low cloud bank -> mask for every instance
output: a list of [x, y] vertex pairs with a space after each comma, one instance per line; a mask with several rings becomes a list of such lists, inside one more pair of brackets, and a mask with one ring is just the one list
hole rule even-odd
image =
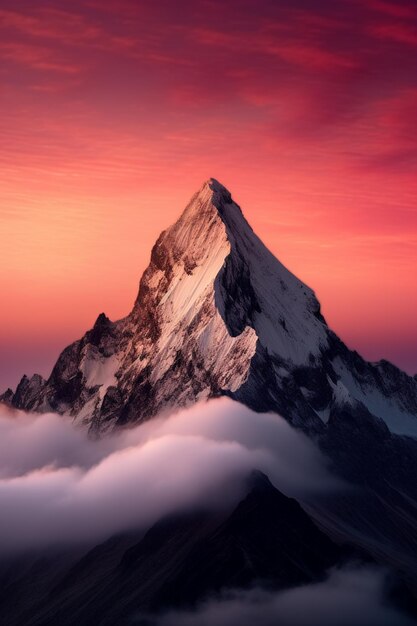
[[299, 587], [283, 592], [270, 592], [260, 589], [230, 592], [218, 599], [212, 599], [201, 605], [195, 611], [167, 613], [156, 621], [139, 616], [132, 618], [132, 624], [154, 626], [252, 626], [276, 626], [280, 624], [287, 626], [381, 626], [412, 626], [415, 622], [392, 608], [385, 605], [383, 600], [384, 574], [382, 570], [371, 568], [347, 568], [330, 572], [328, 579], [320, 583]]
[[[219, 399], [196, 405], [166, 418], [159, 418], [96, 441], [89, 439], [84, 429], [74, 427], [69, 420], [54, 414], [32, 415], [0, 408], [0, 557], [15, 555], [28, 550], [44, 550], [50, 547], [80, 543], [95, 544], [117, 533], [136, 528], [147, 528], [164, 515], [194, 506], [232, 506], [241, 496], [242, 479], [254, 468], [264, 471], [278, 488], [288, 495], [303, 499], [325, 491], [348, 488], [328, 474], [324, 458], [312, 442], [277, 415], [257, 414], [229, 399]], [[134, 615], [131, 623], [158, 626], [275, 626], [279, 623], [288, 626], [409, 626], [412, 622], [383, 602], [384, 571], [373, 568], [332, 570], [326, 581], [281, 592], [272, 592], [259, 589], [231, 592], [203, 603], [195, 611], [168, 612], [158, 618]]]
[[196, 405], [167, 418], [154, 420], [98, 441], [89, 440], [82, 429], [74, 427], [69, 420], [53, 414], [31, 415], [0, 408], [0, 554], [75, 542], [97, 542], [119, 532], [139, 527], [148, 527], [163, 515], [195, 505], [228, 506], [239, 496], [238, 484], [253, 467], [264, 471], [276, 486], [288, 495], [298, 497], [317, 491], [341, 487], [327, 472], [323, 458], [310, 440], [292, 428], [278, 415], [258, 414], [226, 398]]

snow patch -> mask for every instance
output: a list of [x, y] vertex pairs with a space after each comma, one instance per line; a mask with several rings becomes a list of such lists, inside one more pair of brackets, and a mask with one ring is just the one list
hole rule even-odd
[[368, 385], [361, 386], [355, 379], [338, 356], [333, 362], [334, 369], [340, 378], [340, 381], [353, 397], [364, 405], [374, 415], [382, 419], [386, 424], [391, 432], [395, 434], [417, 437], [417, 417], [401, 408], [400, 405], [391, 398], [385, 396], [377, 387]]
[[117, 355], [112, 355], [106, 358], [98, 352], [99, 351], [90, 347], [80, 364], [80, 370], [84, 373], [87, 388], [91, 388], [96, 386], [100, 386], [99, 394], [102, 399], [108, 387], [118, 384], [115, 375], [120, 366], [120, 362]]

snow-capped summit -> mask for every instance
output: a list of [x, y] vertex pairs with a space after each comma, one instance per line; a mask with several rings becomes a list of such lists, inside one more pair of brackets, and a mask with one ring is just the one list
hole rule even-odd
[[140, 315], [145, 294], [150, 294], [152, 304], [162, 325], [166, 340], [167, 322], [170, 330], [180, 321], [190, 322], [195, 316], [203, 299], [209, 295], [209, 300], [214, 300], [216, 314], [221, 316], [230, 336], [236, 337], [245, 332], [260, 339], [261, 343], [284, 358], [302, 364], [311, 354], [318, 354], [326, 342], [327, 330], [319, 311], [319, 305], [312, 291], [287, 270], [266, 248], [250, 227], [228, 190], [213, 179], [209, 179], [191, 201], [175, 224], [162, 233], [152, 251], [151, 262], [143, 277], [135, 307]]
[[25, 379], [14, 396], [5, 398], [15, 406], [43, 411], [52, 410], [71, 415], [78, 421], [87, 423], [92, 431], [102, 432], [115, 426], [148, 418], [163, 410], [186, 405], [211, 396], [229, 395], [255, 409], [276, 411], [307, 431], [320, 432], [335, 416], [341, 405], [359, 405], [386, 422], [392, 431], [417, 435], [417, 382], [390, 364], [374, 366], [348, 350], [327, 326], [313, 291], [279, 262], [255, 234], [228, 190], [211, 177], [193, 197], [177, 221], [160, 235], [152, 250], [150, 263], [140, 282], [139, 292], [132, 311], [126, 318], [113, 323], [102, 313], [93, 328], [61, 354], [48, 381]]

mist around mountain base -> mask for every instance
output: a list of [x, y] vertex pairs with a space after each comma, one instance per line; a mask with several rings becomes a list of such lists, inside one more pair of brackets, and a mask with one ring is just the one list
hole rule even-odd
[[[252, 470], [259, 470], [269, 477], [273, 485], [286, 496], [310, 503], [326, 494], [348, 491], [353, 488], [331, 473], [328, 461], [310, 439], [276, 414], [257, 414], [237, 402], [223, 398], [200, 403], [101, 439], [92, 439], [82, 427], [76, 426], [67, 418], [53, 414], [34, 415], [2, 406], [0, 415], [0, 578], [5, 588], [19, 583], [20, 569], [13, 570], [13, 563], [59, 562], [60, 554], [75, 553], [80, 560], [114, 537], [138, 533], [140, 537], [159, 520], [203, 509], [225, 518], [245, 496], [245, 480]], [[162, 605], [156, 614], [145, 611], [130, 611], [120, 623], [165, 626], [184, 625], [233, 626], [257, 623], [266, 626], [278, 623], [311, 626], [338, 624], [349, 626], [359, 624], [408, 626], [413, 621], [387, 602], [385, 590], [388, 569], [353, 557], [342, 558], [339, 564], [324, 571], [317, 581], [282, 590], [259, 586], [262, 579], [242, 589], [226, 588], [207, 594], [191, 607], [166, 608]], [[64, 582], [73, 567], [72, 563], [57, 572]], [[8, 580], [9, 567], [15, 574]], [[52, 586], [60, 585], [59, 576]]]

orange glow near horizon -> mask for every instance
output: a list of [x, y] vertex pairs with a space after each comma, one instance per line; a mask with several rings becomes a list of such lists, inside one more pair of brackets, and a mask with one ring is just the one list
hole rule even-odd
[[417, 53], [417, 11], [415, 3], [343, 0], [339, 3], [320, 0], [308, 9], [305, 1], [221, 3], [214, 0], [181, 3], [183, 13], [166, 1], [155, 7], [131, 1], [37, 3], [3, 1], [0, 7], [1, 67], [0, 221], [1, 229], [0, 280], [3, 295], [0, 313], [0, 389], [15, 385], [23, 373], [48, 373], [60, 350], [90, 327], [101, 310], [114, 319], [127, 315], [136, 296], [138, 283], [158, 234], [176, 219], [193, 193], [212, 175], [229, 188], [253, 228], [278, 259], [315, 290], [329, 325], [353, 348], [372, 360], [387, 358], [411, 372], [417, 372], [417, 294], [415, 274], [417, 263]]

